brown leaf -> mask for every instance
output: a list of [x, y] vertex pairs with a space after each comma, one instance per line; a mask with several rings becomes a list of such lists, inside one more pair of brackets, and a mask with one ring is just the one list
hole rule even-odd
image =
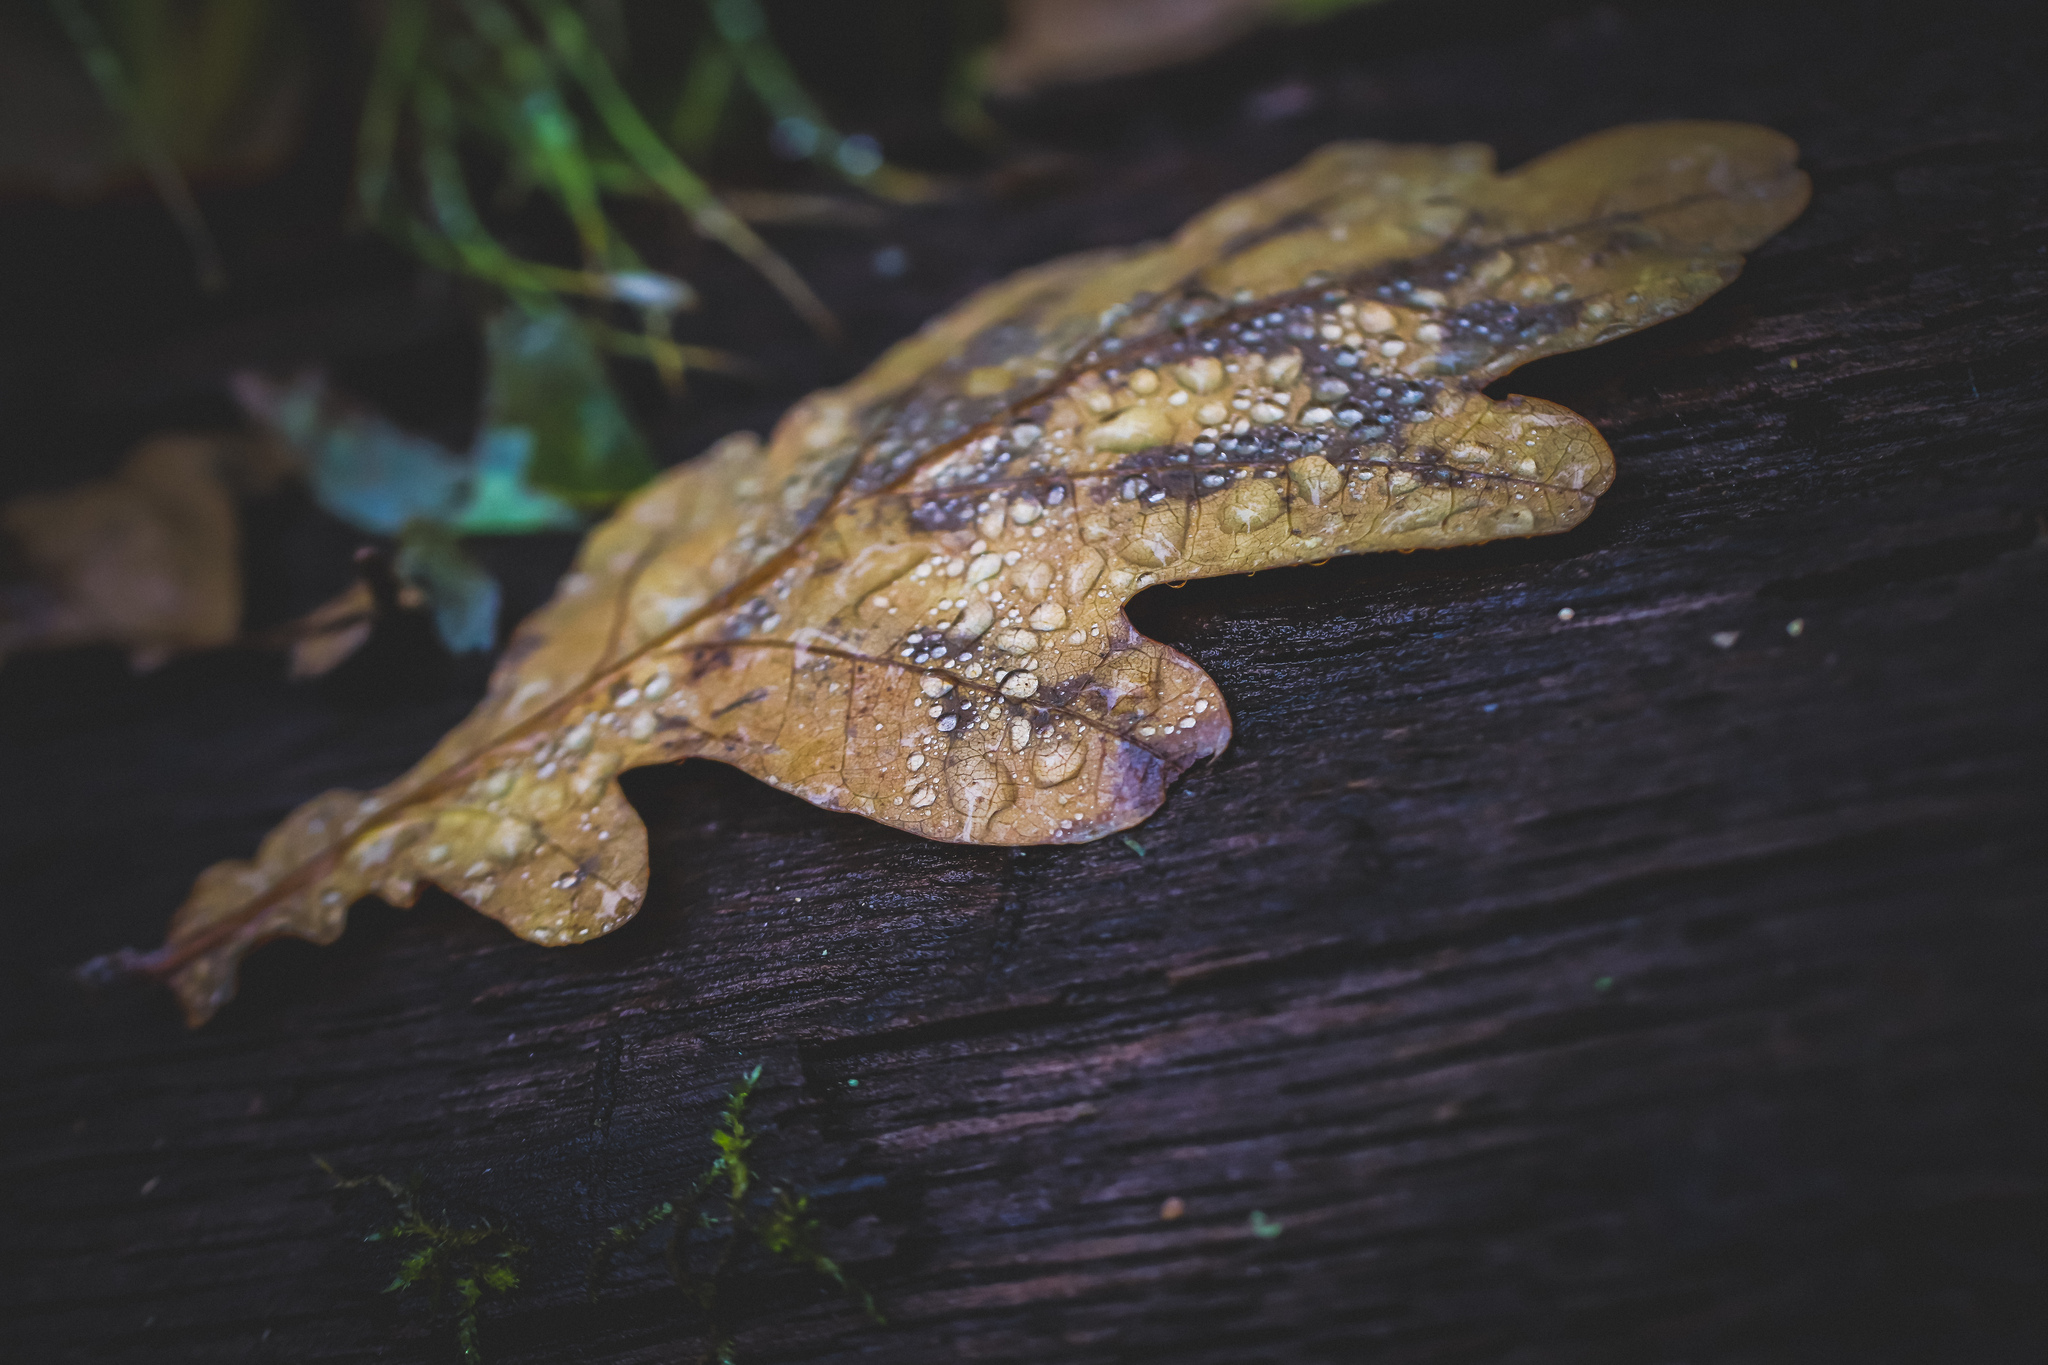
[[104, 643], [124, 647], [138, 668], [154, 667], [176, 652], [221, 646], [236, 637], [242, 597], [234, 503], [224, 475], [234, 441], [225, 438], [161, 437], [139, 447], [114, 477], [60, 492], [22, 496], [0, 508], [0, 555], [15, 561], [20, 582], [0, 589], [0, 659], [15, 651]]
[[646, 834], [616, 782], [622, 769], [691, 757], [719, 758], [811, 801], [939, 840], [1015, 845], [1088, 841], [1134, 825], [1158, 807], [1171, 780], [1229, 740], [1224, 699], [1192, 660], [1133, 633], [1122, 605], [1148, 585], [1373, 551], [1468, 544], [1577, 526], [1613, 476], [1609, 450], [1585, 420], [1540, 399], [1488, 399], [1481, 388], [1533, 357], [1598, 343], [1685, 311], [1733, 278], [1748, 250], [1800, 211], [1808, 191], [1787, 138], [1743, 124], [1677, 123], [1613, 129], [1498, 177], [1487, 148], [1344, 144], [1199, 216], [1165, 245], [1057, 260], [989, 288], [896, 347], [855, 381], [799, 402], [766, 444], [738, 435], [652, 485], [591, 534], [555, 598], [520, 628], [481, 705], [412, 771], [373, 795], [332, 791], [291, 814], [250, 862], [223, 862], [202, 875], [160, 950], [127, 963], [171, 980], [195, 1023], [228, 999], [242, 954], [278, 935], [333, 941], [353, 900], [374, 893], [403, 906], [433, 882], [537, 944], [574, 944], [611, 931], [635, 914], [647, 881]]
[[366, 550], [356, 554], [363, 575], [341, 593], [272, 634], [272, 639], [287, 648], [287, 676], [297, 682], [326, 676], [358, 652], [369, 641], [380, 620], [402, 611], [421, 611], [427, 604], [426, 594], [416, 586], [398, 581], [386, 555]]
[[1000, 92], [1014, 94], [1065, 82], [1085, 81], [1138, 72], [1201, 56], [1256, 28], [1284, 9], [1286, 0], [1008, 0], [1006, 33], [992, 54], [989, 83]]

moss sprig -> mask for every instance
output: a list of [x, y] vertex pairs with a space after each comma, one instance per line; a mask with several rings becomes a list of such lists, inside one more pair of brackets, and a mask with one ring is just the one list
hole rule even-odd
[[669, 1271], [690, 1303], [706, 1320], [706, 1345], [699, 1359], [709, 1365], [734, 1365], [734, 1329], [730, 1304], [735, 1283], [755, 1262], [776, 1261], [809, 1271], [835, 1284], [876, 1326], [886, 1323], [871, 1294], [852, 1280], [822, 1246], [824, 1227], [811, 1210], [809, 1198], [784, 1183], [760, 1175], [752, 1155], [758, 1135], [747, 1123], [747, 1112], [762, 1071], [758, 1065], [746, 1073], [724, 1107], [709, 1138], [718, 1153], [683, 1193], [607, 1230], [593, 1254], [588, 1284], [593, 1301], [614, 1257], [665, 1224], [670, 1229], [665, 1251]]
[[422, 1204], [422, 1178], [416, 1175], [401, 1183], [379, 1173], [345, 1178], [328, 1161], [315, 1156], [315, 1163], [328, 1175], [335, 1190], [351, 1190], [373, 1186], [388, 1196], [396, 1207], [396, 1221], [365, 1236], [365, 1242], [396, 1242], [405, 1248], [385, 1293], [423, 1290], [435, 1308], [450, 1310], [463, 1359], [481, 1363], [480, 1312], [486, 1300], [511, 1294], [520, 1284], [518, 1261], [530, 1250], [506, 1228], [487, 1222], [462, 1225], [429, 1216]]

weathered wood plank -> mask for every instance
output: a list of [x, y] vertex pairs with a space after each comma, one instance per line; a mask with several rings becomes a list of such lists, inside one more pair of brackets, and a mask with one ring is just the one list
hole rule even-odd
[[1695, 316], [1510, 382], [1595, 419], [1615, 446], [1622, 477], [1585, 529], [1546, 541], [1348, 563], [1153, 592], [1135, 614], [1216, 676], [1237, 716], [1237, 741], [1126, 845], [1015, 852], [941, 847], [818, 811], [712, 765], [638, 773], [629, 786], [654, 835], [655, 887], [639, 921], [591, 948], [538, 951], [442, 899], [409, 916], [370, 909], [332, 951], [283, 946], [252, 958], [244, 998], [197, 1035], [152, 996], [72, 997], [54, 972], [87, 953], [146, 936], [197, 867], [240, 850], [304, 795], [393, 773], [463, 707], [459, 697], [341, 710], [241, 659], [200, 660], [133, 682], [90, 660], [40, 661], [2, 677], [9, 968], [0, 1303], [33, 1359], [451, 1359], [447, 1335], [379, 1293], [389, 1253], [357, 1243], [376, 1206], [330, 1199], [308, 1153], [360, 1170], [424, 1170], [458, 1205], [510, 1218], [537, 1246], [528, 1293], [490, 1318], [485, 1344], [500, 1361], [675, 1360], [689, 1320], [655, 1264], [629, 1262], [594, 1307], [581, 1297], [589, 1241], [696, 1170], [716, 1104], [745, 1066], [764, 1064], [765, 1164], [806, 1182], [870, 1182], [822, 1201], [846, 1255], [893, 1319], [880, 1330], [797, 1276], [763, 1276], [747, 1309], [745, 1360], [2031, 1361], [2048, 1338], [2040, 1245], [2045, 720], [2048, 214], [2039, 89], [1994, 9], [1940, 8], [1890, 27], [1756, 8], [1640, 7], [1459, 34], [1408, 52], [1367, 41], [1414, 21], [1398, 13], [1341, 30], [1356, 46], [1301, 61], [1320, 110], [1284, 126], [1178, 124], [1163, 149], [1106, 151], [1072, 191], [1036, 205], [947, 208], [919, 228], [950, 292], [1091, 234], [1138, 235], [1340, 133], [1487, 137], [1523, 155], [1608, 122], [1673, 113], [1764, 119], [1800, 138], [1817, 182], [1813, 210]]

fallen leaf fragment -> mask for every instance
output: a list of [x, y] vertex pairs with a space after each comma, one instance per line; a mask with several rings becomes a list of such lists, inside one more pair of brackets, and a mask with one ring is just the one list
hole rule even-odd
[[242, 605], [235, 504], [224, 464], [239, 455], [228, 438], [162, 437], [142, 445], [113, 477], [59, 492], [22, 496], [0, 507], [0, 564], [9, 561], [11, 583], [0, 583], [0, 659], [19, 651], [105, 643], [125, 648], [137, 668], [154, 667], [178, 652], [217, 647], [236, 638]]
[[366, 546], [356, 554], [360, 577], [344, 591], [274, 634], [288, 649], [288, 676], [297, 682], [328, 675], [368, 643], [380, 620], [389, 620], [404, 611], [417, 611], [428, 605], [425, 591], [400, 579], [388, 553]]
[[1016, 845], [1096, 840], [1148, 817], [1178, 774], [1227, 744], [1231, 724], [1217, 687], [1190, 659], [1134, 633], [1122, 606], [1149, 585], [1376, 551], [1458, 545], [1568, 529], [1583, 520], [1614, 473], [1608, 448], [1586, 421], [1541, 399], [1485, 397], [1483, 388], [1531, 358], [1595, 344], [1686, 311], [1733, 279], [1746, 252], [1799, 213], [1808, 192], [1789, 139], [1751, 125], [1675, 123], [1612, 129], [1498, 176], [1487, 148], [1341, 144], [1197, 217], [1166, 244], [1057, 260], [988, 288], [893, 349], [855, 381], [799, 402], [767, 442], [735, 436], [649, 486], [593, 531], [553, 600], [521, 626], [479, 707], [410, 772], [377, 793], [329, 792], [290, 815], [249, 862], [223, 862], [203, 873], [160, 949], [101, 962], [167, 978], [196, 1024], [232, 995], [236, 965], [249, 948], [280, 935], [332, 942], [359, 896], [411, 905], [424, 883], [437, 884], [536, 944], [574, 944], [614, 930], [636, 912], [647, 881], [646, 832], [616, 782], [623, 769], [691, 757], [718, 758], [808, 800], [939, 840]]
[[1320, 18], [1373, 0], [1008, 0], [1006, 34], [990, 56], [990, 86], [1002, 93], [1017, 94], [1061, 83], [1094, 80], [1148, 70], [1203, 56], [1271, 21]]

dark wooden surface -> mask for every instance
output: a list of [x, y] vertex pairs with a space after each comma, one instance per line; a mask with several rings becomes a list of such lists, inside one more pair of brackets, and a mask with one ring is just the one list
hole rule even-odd
[[[23, 661], [0, 677], [0, 898], [7, 930], [0, 1287], [11, 1359], [43, 1361], [448, 1361], [453, 1339], [426, 1311], [381, 1294], [392, 1253], [358, 1241], [382, 1210], [328, 1193], [309, 1153], [356, 1171], [422, 1172], [454, 1208], [508, 1219], [535, 1247], [526, 1290], [485, 1322], [493, 1361], [632, 1362], [686, 1359], [691, 1320], [655, 1263], [631, 1261], [591, 1306], [581, 1267], [598, 1230], [673, 1190], [703, 1163], [716, 1104], [747, 1066], [763, 1064], [764, 1166], [818, 1187], [838, 1250], [892, 1319], [879, 1329], [798, 1275], [750, 1281], [740, 1348], [747, 1361], [2036, 1362], [2048, 1346], [2043, 1120], [2048, 514], [2048, 186], [2041, 65], [2006, 11], [1669, 5], [1626, 8], [1397, 6], [1306, 42], [1283, 34], [1189, 72], [1039, 107], [1038, 136], [1083, 150], [1065, 182], [1024, 203], [976, 198], [903, 225], [919, 272], [841, 293], [870, 348], [981, 279], [1070, 246], [1144, 236], [1335, 135], [1490, 140], [1512, 161], [1612, 122], [1679, 114], [1756, 119], [1796, 136], [1816, 181], [1812, 210], [1695, 316], [1509, 382], [1590, 416], [1615, 446], [1621, 477], [1587, 526], [1563, 537], [1154, 590], [1133, 614], [1216, 676], [1237, 716], [1237, 741], [1126, 844], [1015, 852], [944, 847], [815, 810], [710, 764], [637, 773], [628, 787], [653, 832], [654, 888], [638, 921], [595, 947], [541, 951], [441, 898], [408, 915], [366, 906], [337, 948], [276, 947], [252, 959], [242, 1000], [194, 1034], [153, 994], [76, 995], [60, 971], [91, 952], [148, 940], [191, 876], [319, 789], [391, 776], [467, 705], [461, 688], [368, 703], [287, 687], [265, 660], [221, 655], [133, 681], [100, 656]], [[538, 593], [562, 546], [504, 550]]]

